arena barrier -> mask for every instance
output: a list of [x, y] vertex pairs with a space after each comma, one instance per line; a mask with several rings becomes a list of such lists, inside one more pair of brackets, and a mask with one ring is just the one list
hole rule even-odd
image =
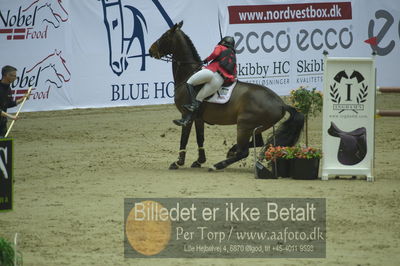
[[[376, 115], [379, 117], [400, 117], [400, 110], [376, 110]], [[400, 93], [400, 87], [377, 87], [377, 92], [380, 93]]]

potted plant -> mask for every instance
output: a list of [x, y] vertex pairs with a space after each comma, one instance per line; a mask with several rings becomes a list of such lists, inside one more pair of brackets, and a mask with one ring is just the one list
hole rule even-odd
[[13, 245], [5, 239], [1, 237], [0, 238], [0, 265], [8, 266], [21, 265], [22, 265], [22, 256], [20, 252], [16, 252], [18, 253], [16, 255], [15, 252]]
[[302, 146], [298, 145], [299, 146], [293, 147], [293, 155], [294, 159], [291, 161], [291, 165], [290, 169], [291, 169], [290, 175], [295, 179], [318, 179], [319, 163], [322, 157], [322, 153], [321, 149], [318, 149], [306, 146]]
[[285, 147], [277, 146], [277, 147], [270, 145], [266, 151], [265, 156], [266, 160], [271, 162], [272, 167], [272, 171], [275, 176], [288, 177], [292, 177], [295, 179], [318, 179], [319, 163], [322, 157], [322, 153], [321, 149], [304, 146], [299, 145], [291, 147]]
[[307, 147], [308, 145], [308, 120], [310, 116], [315, 117], [322, 109], [323, 99], [322, 92], [316, 90], [316, 88], [309, 90], [305, 87], [301, 86], [296, 89], [291, 91], [290, 94], [289, 100], [293, 107], [300, 112], [304, 114], [305, 118], [305, 141]]
[[271, 162], [272, 167], [272, 171], [275, 176], [288, 177], [290, 177], [291, 159], [295, 157], [293, 157], [293, 152], [291, 148], [291, 147], [274, 146], [270, 145], [265, 152], [265, 158], [266, 160]]

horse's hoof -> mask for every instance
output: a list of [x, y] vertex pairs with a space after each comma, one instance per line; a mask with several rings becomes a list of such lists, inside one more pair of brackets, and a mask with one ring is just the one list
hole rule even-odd
[[176, 162], [175, 162], [171, 164], [169, 168], [169, 170], [175, 170], [179, 169], [179, 167]]
[[214, 166], [212, 166], [207, 170], [210, 172], [216, 171], [218, 169]]
[[192, 163], [191, 168], [201, 168], [201, 164], [197, 161], [196, 161]]
[[214, 170], [221, 170], [227, 167], [227, 165], [225, 161], [221, 161], [223, 162], [220, 162], [212, 166], [216, 169]]

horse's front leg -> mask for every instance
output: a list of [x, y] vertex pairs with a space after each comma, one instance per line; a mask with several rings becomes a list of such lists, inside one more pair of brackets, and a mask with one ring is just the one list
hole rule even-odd
[[234, 154], [234, 156], [230, 157], [225, 160], [221, 161], [214, 165], [209, 169], [210, 171], [215, 170], [219, 170], [223, 169], [232, 164], [242, 159], [246, 158], [249, 154], [249, 142], [252, 131], [252, 130], [247, 128], [249, 128], [249, 126], [243, 126], [239, 124], [238, 123], [237, 134], [237, 146], [236, 151]]
[[195, 122], [196, 136], [198, 147], [198, 159], [194, 162], [192, 163], [191, 167], [194, 168], [200, 168], [202, 164], [206, 162], [206, 157], [204, 148], [203, 144], [204, 146], [204, 121], [197, 119]]
[[[262, 133], [258, 133], [256, 134], [255, 135], [255, 139], [252, 138], [248, 146], [250, 147], [248, 148], [253, 148], [254, 146], [254, 141], [257, 148], [258, 147], [263, 147], [264, 145], [263, 136], [262, 138]], [[226, 158], [229, 158], [234, 157], [237, 150], [237, 144], [234, 144], [229, 150], [227, 153]]]
[[181, 134], [180, 144], [180, 148], [179, 152], [178, 159], [177, 161], [172, 163], [169, 168], [170, 170], [174, 170], [179, 168], [179, 167], [184, 165], [185, 161], [186, 152], [186, 148], [189, 138], [192, 126], [193, 123], [191, 123], [186, 126], [182, 127]]

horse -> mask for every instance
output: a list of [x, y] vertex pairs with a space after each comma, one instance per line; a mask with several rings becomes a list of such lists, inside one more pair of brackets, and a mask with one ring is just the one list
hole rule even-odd
[[37, 0], [33, 2], [28, 6], [28, 7], [22, 10], [22, 12], [26, 12], [27, 11], [31, 8], [37, 8], [37, 11], [42, 15], [40, 16], [44, 17], [42, 21], [51, 24], [55, 28], [59, 28], [61, 24], [61, 22], [66, 22], [68, 19], [69, 14], [68, 13], [62, 4], [62, 1], [58, 0]]
[[[104, 0], [102, 0], [104, 20], [107, 32], [109, 51], [109, 63], [112, 70], [116, 75], [120, 76], [128, 67], [128, 59], [132, 58], [141, 57], [142, 64], [140, 70], [145, 71], [145, 58], [147, 55], [145, 49], [145, 45], [144, 30], [148, 31], [146, 21], [142, 13], [137, 9], [131, 6], [127, 5], [122, 6], [121, 0], [111, 2]], [[135, 39], [140, 43], [141, 55], [129, 55], [132, 44]], [[129, 25], [133, 23], [133, 27]]]
[[[268, 137], [267, 146], [275, 141], [275, 145], [284, 146], [296, 145], [304, 124], [304, 115], [300, 113], [293, 107], [284, 103], [282, 99], [269, 88], [259, 85], [238, 81], [227, 104], [218, 104], [203, 102], [201, 108], [199, 117], [194, 120], [198, 147], [198, 158], [190, 167], [199, 167], [207, 161], [204, 148], [204, 124], [229, 125], [237, 124], [237, 143], [229, 150], [227, 158], [213, 165], [209, 170], [220, 170], [248, 156], [249, 150], [253, 143], [249, 143], [253, 132], [257, 138], [252, 140], [258, 146], [264, 145], [261, 133], [270, 128], [283, 118], [287, 111], [290, 115], [287, 120], [281, 123], [277, 129], [274, 136]], [[153, 43], [149, 50], [150, 56], [156, 59], [162, 59], [168, 56], [172, 61], [172, 68], [175, 85], [175, 92], [174, 99], [177, 109], [185, 116], [186, 112], [182, 105], [190, 103], [190, 97], [186, 87], [186, 81], [191, 75], [202, 67], [202, 61], [190, 38], [181, 30], [183, 20], [172, 27]], [[170, 169], [177, 169], [185, 164], [186, 148], [193, 122], [182, 128], [180, 142], [180, 149], [177, 161], [170, 164]]]
[[40, 78], [40, 88], [45, 86], [47, 90], [52, 87], [61, 88], [65, 82], [69, 82], [70, 78], [71, 78], [71, 74], [66, 64], [66, 60], [62, 56], [62, 52], [56, 49], [54, 52], [48, 55], [26, 71], [28, 73], [35, 71], [39, 71]]

